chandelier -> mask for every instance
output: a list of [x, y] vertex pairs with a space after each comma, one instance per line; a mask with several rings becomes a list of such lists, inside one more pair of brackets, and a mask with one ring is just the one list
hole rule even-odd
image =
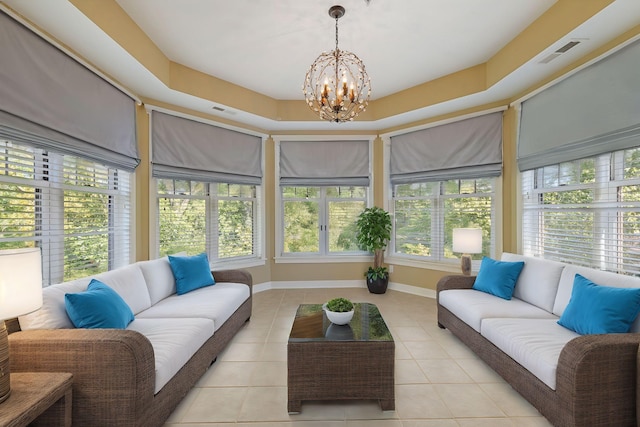
[[336, 46], [334, 52], [323, 52], [312, 64], [306, 74], [303, 89], [305, 100], [310, 109], [317, 113], [321, 119], [336, 122], [342, 122], [351, 121], [367, 108], [371, 92], [371, 83], [363, 62], [353, 53], [338, 49], [338, 19], [344, 16], [345, 8], [336, 4], [329, 9], [329, 15], [335, 19], [335, 35]]

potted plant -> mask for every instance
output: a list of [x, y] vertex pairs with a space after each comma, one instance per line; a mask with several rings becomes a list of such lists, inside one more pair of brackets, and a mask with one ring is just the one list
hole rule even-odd
[[389, 276], [387, 268], [383, 266], [384, 251], [391, 237], [392, 223], [390, 214], [386, 211], [378, 207], [371, 207], [365, 209], [359, 216], [356, 223], [357, 232], [356, 237], [359, 245], [362, 249], [370, 251], [374, 254], [374, 266], [369, 268], [365, 274], [368, 288], [371, 293], [382, 294], [386, 292]]
[[339, 297], [330, 300], [326, 303], [323, 306], [328, 319], [333, 323], [337, 325], [344, 325], [350, 322], [354, 313], [354, 304], [346, 298]]

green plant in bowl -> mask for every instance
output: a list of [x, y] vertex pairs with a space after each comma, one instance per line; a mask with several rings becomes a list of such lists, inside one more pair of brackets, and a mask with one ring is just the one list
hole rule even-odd
[[335, 298], [328, 301], [326, 305], [327, 310], [334, 312], [348, 312], [353, 310], [354, 306], [352, 302], [348, 299], [339, 297], [340, 298]]

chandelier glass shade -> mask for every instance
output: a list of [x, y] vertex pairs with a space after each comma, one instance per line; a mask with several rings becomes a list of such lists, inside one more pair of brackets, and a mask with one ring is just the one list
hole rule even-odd
[[342, 122], [351, 121], [366, 109], [371, 95], [371, 83], [364, 64], [354, 53], [338, 49], [338, 19], [344, 15], [345, 9], [341, 6], [334, 6], [329, 9], [329, 15], [335, 19], [336, 37], [336, 48], [331, 52], [323, 52], [312, 64], [306, 74], [303, 89], [305, 101], [311, 110], [318, 114], [321, 119], [336, 122]]

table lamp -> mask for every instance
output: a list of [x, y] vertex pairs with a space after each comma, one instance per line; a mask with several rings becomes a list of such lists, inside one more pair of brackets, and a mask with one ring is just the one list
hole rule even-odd
[[455, 228], [453, 231], [453, 252], [462, 253], [461, 260], [461, 269], [463, 274], [468, 276], [471, 272], [471, 258], [470, 254], [481, 253], [482, 251], [482, 229], [478, 228]]
[[10, 370], [8, 333], [4, 321], [22, 315], [35, 311], [42, 306], [42, 286], [41, 253], [40, 248], [28, 248], [22, 249], [0, 250], [0, 404], [10, 396]]

